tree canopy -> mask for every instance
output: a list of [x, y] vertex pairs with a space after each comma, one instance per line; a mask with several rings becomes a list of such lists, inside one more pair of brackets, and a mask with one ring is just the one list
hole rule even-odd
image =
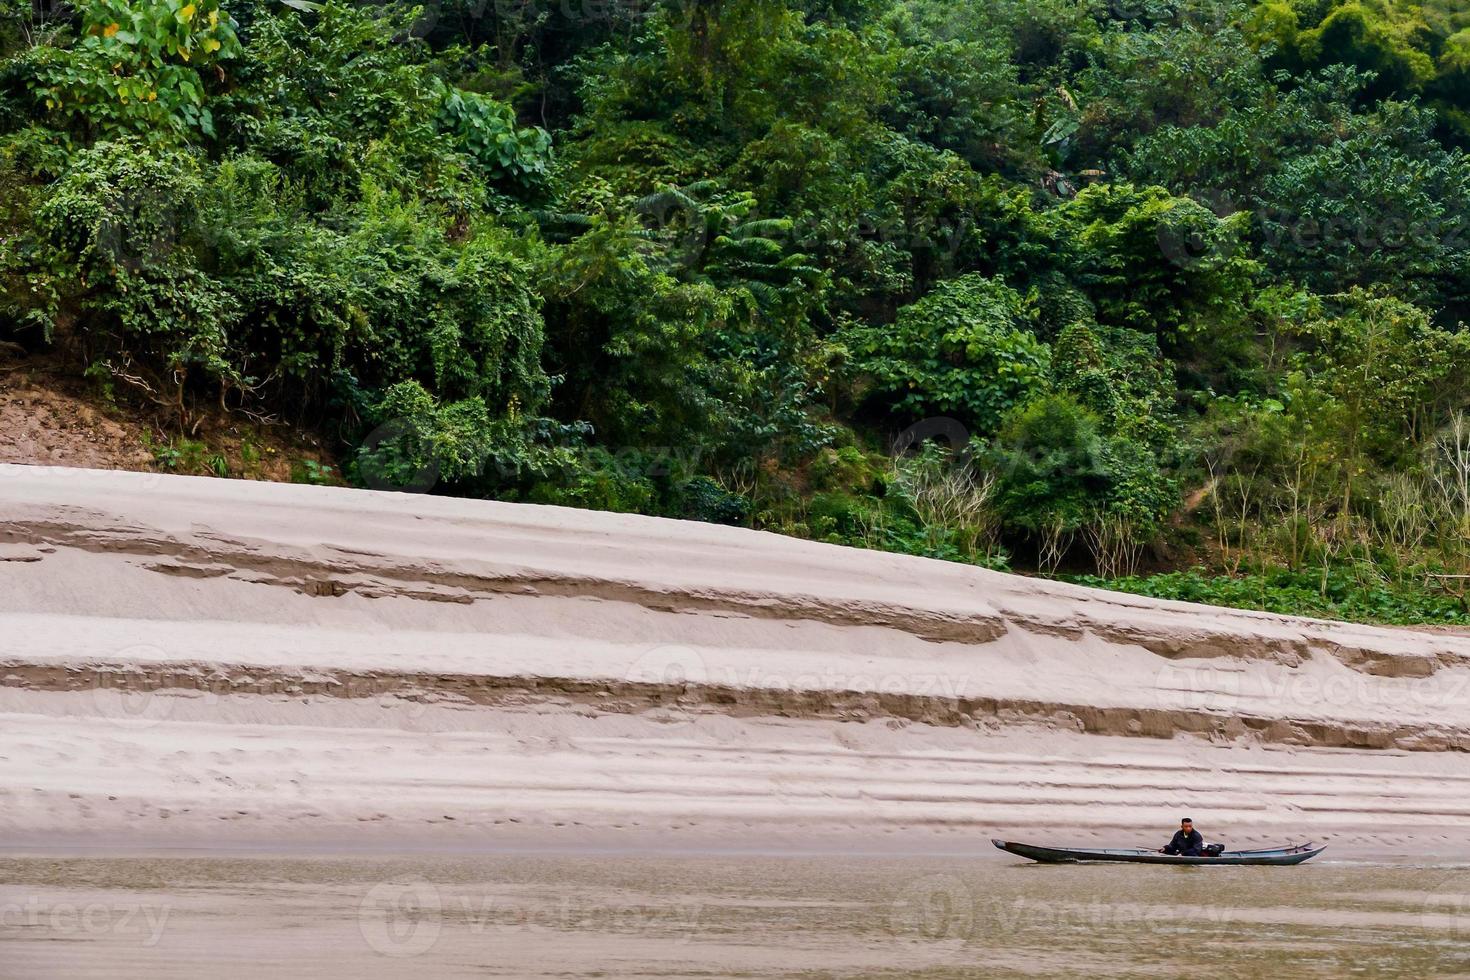
[[[1470, 386], [1462, 321], [1470, 304], [1470, 15], [1450, 0], [1003, 0], [971, 5], [928, 0], [661, 0], [632, 4], [349, 4], [339, 0], [87, 0], [71, 8], [8, 0], [0, 26], [0, 339], [60, 357], [113, 396], [147, 406], [183, 436], [206, 433], [211, 410], [285, 420], [332, 440], [352, 480], [375, 486], [432, 471], [434, 491], [730, 521], [828, 540], [1015, 567], [1128, 573], [1200, 562], [1212, 571], [1328, 565], [1351, 553], [1379, 568], [1463, 567], [1470, 559], [1468, 504], [1450, 492]], [[939, 468], [914, 432], [950, 443], [952, 472]]]

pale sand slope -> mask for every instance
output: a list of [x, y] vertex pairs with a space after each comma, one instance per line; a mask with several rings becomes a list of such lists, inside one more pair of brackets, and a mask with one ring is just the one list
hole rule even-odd
[[1160, 836], [1184, 809], [1226, 841], [1329, 837], [1342, 849], [1466, 851], [1470, 838], [1470, 639], [1153, 601], [919, 559], [820, 545], [740, 529], [570, 510], [334, 489], [111, 472], [0, 466], [0, 838], [9, 843], [417, 847], [551, 846], [985, 848], [990, 834], [1130, 843]]

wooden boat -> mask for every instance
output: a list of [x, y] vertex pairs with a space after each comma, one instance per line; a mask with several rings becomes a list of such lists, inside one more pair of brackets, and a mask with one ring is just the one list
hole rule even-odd
[[999, 849], [1043, 863], [1109, 862], [1123, 862], [1176, 865], [1297, 865], [1324, 851], [1326, 847], [1307, 843], [1286, 847], [1251, 850], [1225, 851], [1217, 856], [1192, 856], [1168, 855], [1150, 849], [1122, 849], [1052, 848], [993, 839], [992, 843]]

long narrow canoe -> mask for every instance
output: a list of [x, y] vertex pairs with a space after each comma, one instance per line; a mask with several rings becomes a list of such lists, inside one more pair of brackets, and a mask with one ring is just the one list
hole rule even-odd
[[1297, 865], [1322, 852], [1326, 847], [1305, 843], [1288, 847], [1224, 852], [1218, 856], [1191, 856], [1169, 855], [1146, 849], [1098, 849], [1052, 848], [993, 839], [992, 843], [999, 849], [1043, 863], [1107, 862], [1124, 862], [1177, 865]]

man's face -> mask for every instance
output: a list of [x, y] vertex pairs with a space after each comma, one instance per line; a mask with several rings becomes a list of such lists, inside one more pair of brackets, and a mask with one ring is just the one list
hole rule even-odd
[[1185, 820], [1181, 822], [1181, 830], [1186, 833], [1190, 832], [1193, 829], [1191, 821]]

